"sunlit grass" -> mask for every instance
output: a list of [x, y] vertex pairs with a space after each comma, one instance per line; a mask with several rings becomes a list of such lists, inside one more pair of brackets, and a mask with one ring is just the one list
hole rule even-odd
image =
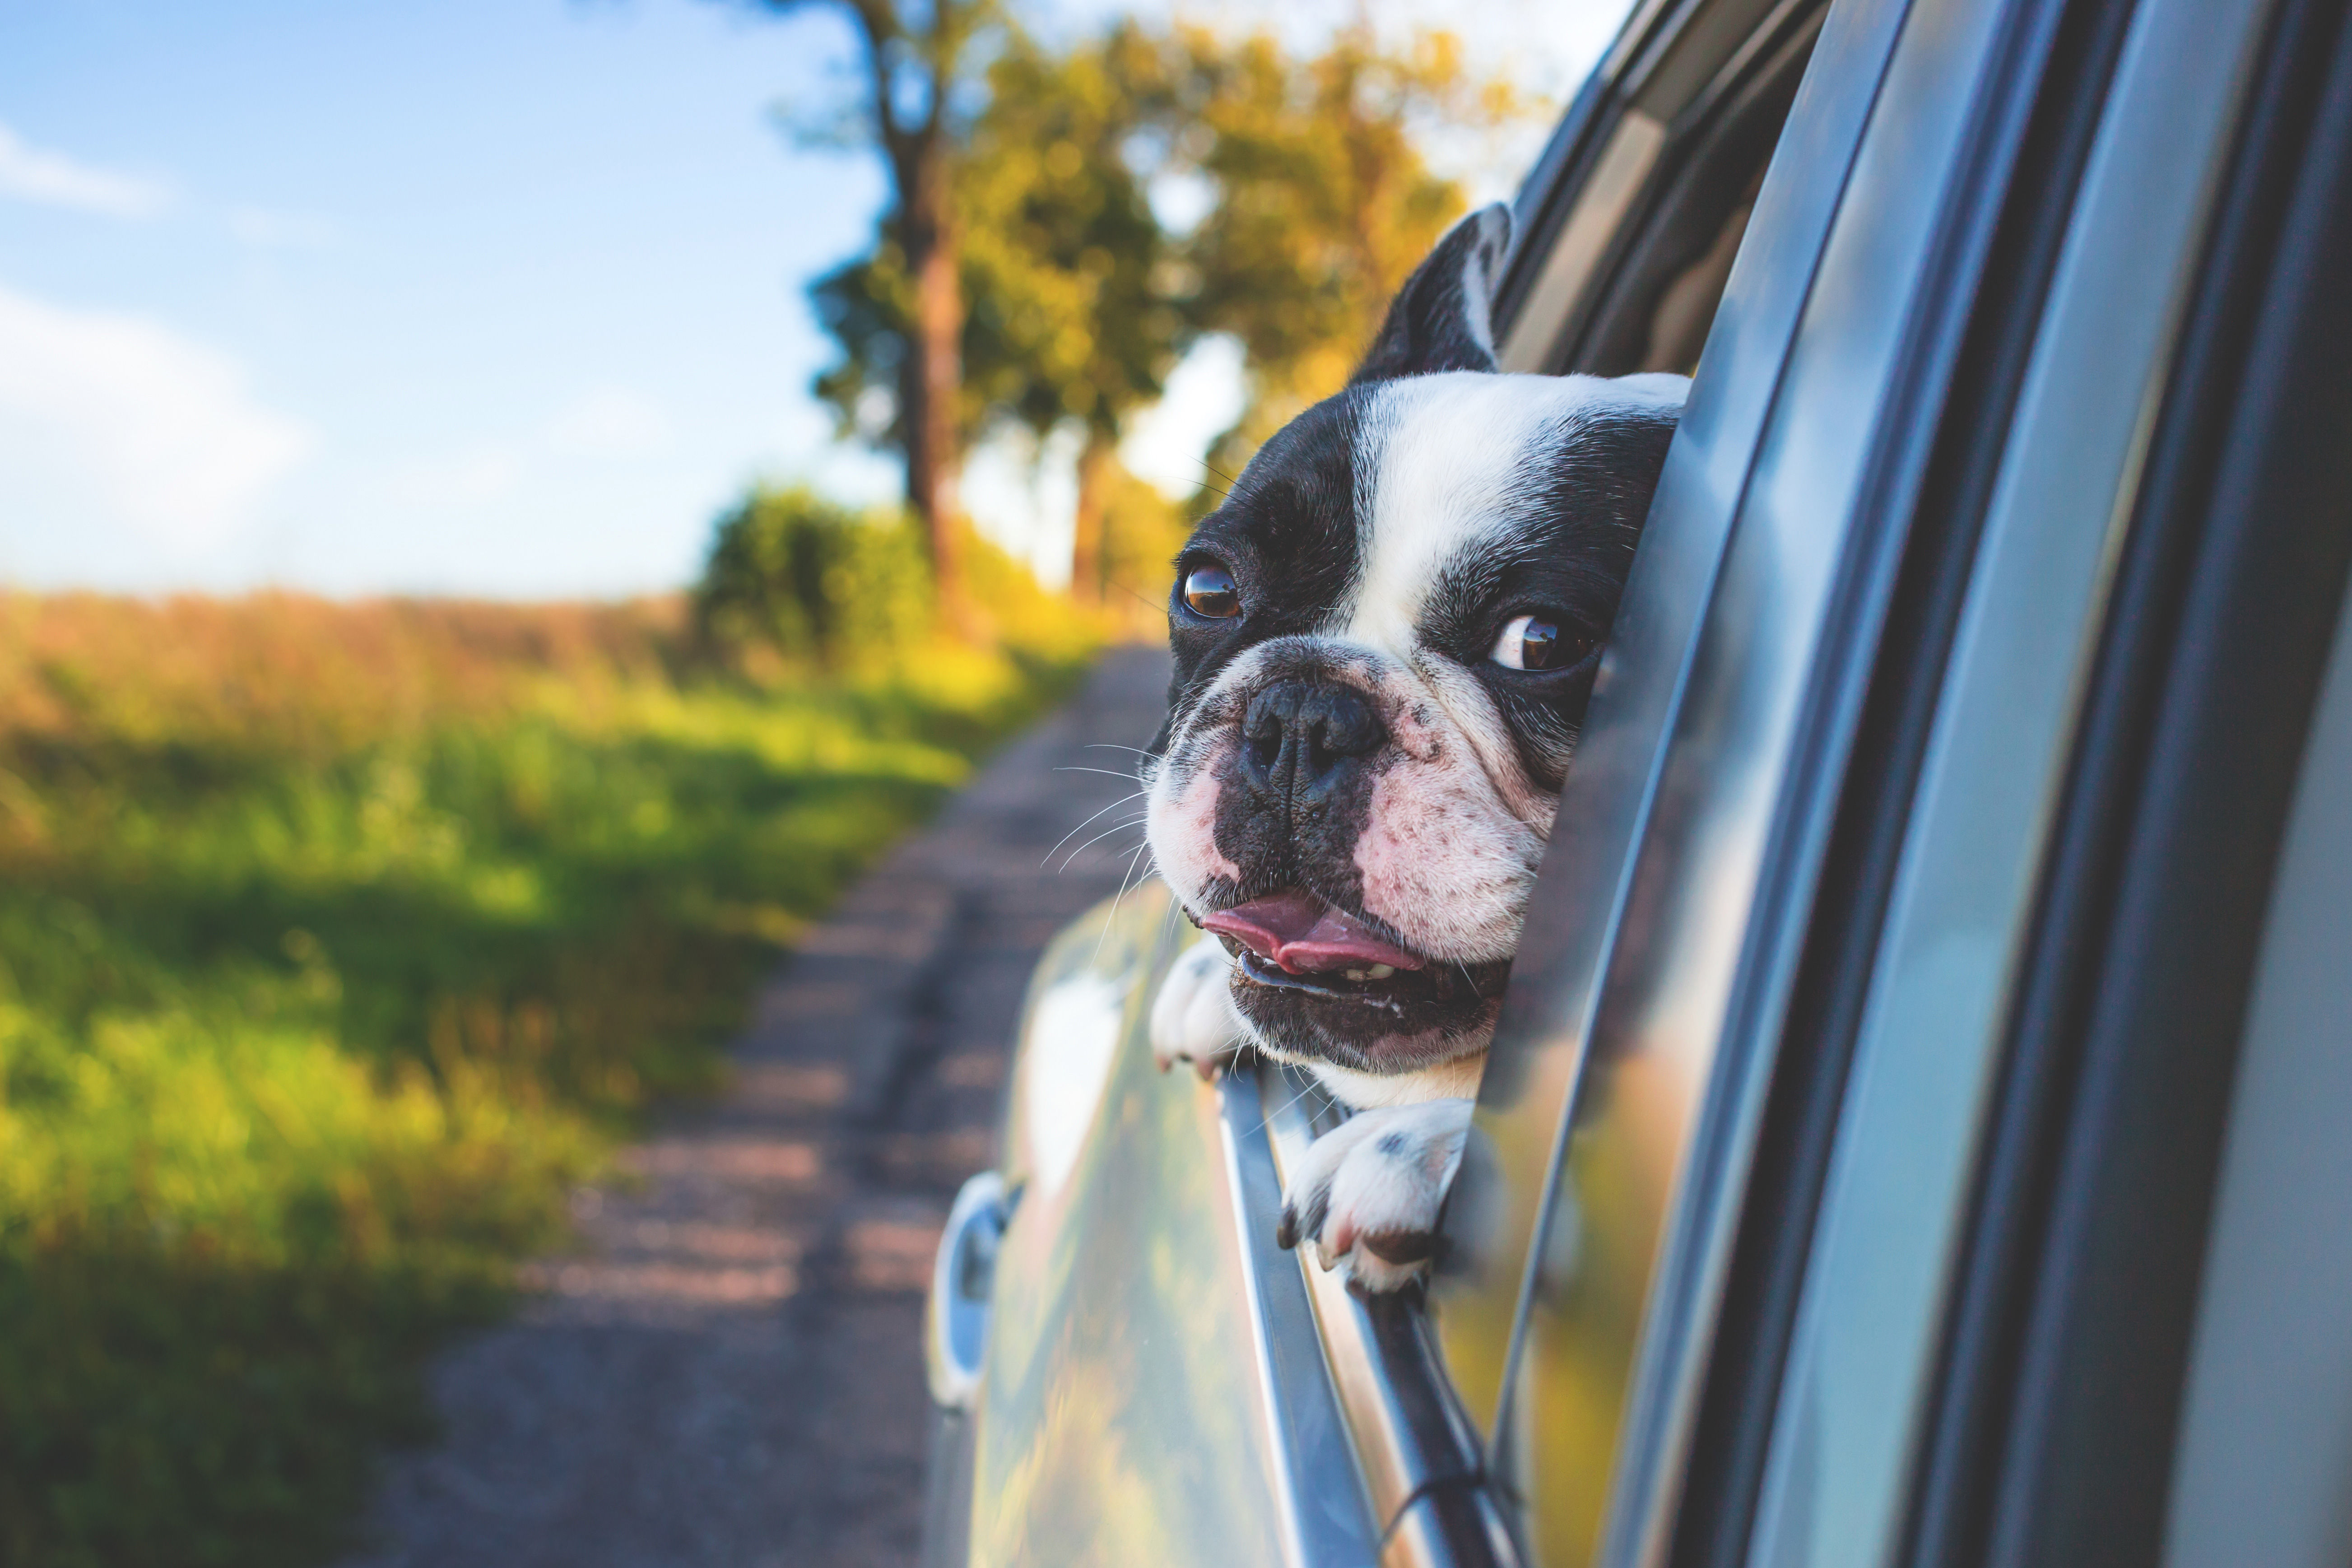
[[438, 1335], [498, 1310], [518, 1257], [560, 1239], [564, 1184], [592, 1170], [649, 1096], [711, 1086], [751, 981], [872, 855], [965, 776], [976, 753], [1058, 690], [1086, 648], [1085, 628], [1034, 616], [1026, 649], [924, 649], [848, 676], [775, 676], [759, 687], [696, 671], [675, 606], [347, 605], [277, 596], [157, 605], [86, 598], [0, 600], [0, 1562], [48, 1563], [307, 1563], [332, 1552], [362, 1496], [373, 1451], [427, 1430], [415, 1368]]

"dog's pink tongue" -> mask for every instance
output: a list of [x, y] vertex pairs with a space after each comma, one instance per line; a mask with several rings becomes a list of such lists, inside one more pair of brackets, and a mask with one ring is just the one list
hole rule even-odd
[[1362, 924], [1300, 889], [1269, 895], [1205, 917], [1202, 924], [1207, 930], [1233, 936], [1252, 951], [1293, 974], [1381, 964], [1417, 970], [1425, 966], [1423, 959], [1379, 938]]

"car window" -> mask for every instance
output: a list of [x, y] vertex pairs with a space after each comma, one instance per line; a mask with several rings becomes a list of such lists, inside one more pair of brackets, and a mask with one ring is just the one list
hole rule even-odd
[[2352, 1552], [2352, 617], [2341, 620], [2281, 858], [2238, 1074], [2178, 1458], [2165, 1568], [2231, 1568], [2254, 1562], [2278, 1568], [2343, 1568]]
[[[2104, 60], [2096, 42], [2049, 30], [2063, 8], [1922, 0], [1833, 10], [1763, 187], [1638, 560], [1530, 924], [1506, 1016], [1450, 1237], [1461, 1245], [1436, 1292], [1441, 1330], [1474, 1378], [1494, 1364], [1494, 1324], [1511, 1321], [1490, 1424], [1496, 1471], [1538, 1563], [1660, 1561], [1675, 1540], [1682, 1477], [1753, 1149], [1878, 633], [1918, 507], [1943, 401], [1983, 278], [2006, 280], [2039, 242], [2030, 226], [2000, 256], [1989, 249], [2005, 190], [2054, 187], [2062, 216], [2074, 190], [2028, 132], [2041, 61]], [[2058, 267], [2052, 321], [1984, 529], [1985, 572], [1960, 625], [1952, 687], [1864, 1028], [1823, 1234], [1816, 1242], [1761, 1499], [1760, 1561], [1885, 1560], [1915, 1410], [1902, 1394], [1934, 1353], [1937, 1232], [1912, 1211], [1952, 1218], [1966, 1201], [1966, 1142], [2000, 1000], [2002, 947], [2030, 913], [2047, 798], [2064, 775], [2072, 700], [2086, 668], [2119, 495], [2129, 493], [2138, 392], [2159, 365], [2236, 79], [2228, 53], [2137, 59], [2125, 106], [2161, 116], [2168, 79], [2179, 100], [2164, 125], [2107, 131], [2087, 181], [2100, 201]], [[1720, 548], [1697, 569], [1679, 621], [1650, 602], [1666, 578], [1655, 551], [1712, 526]], [[1776, 279], [1760, 259], [1807, 181], [1828, 245]], [[1733, 354], [1765, 326], [1785, 334], [1753, 366], [1765, 384], [1743, 386]], [[1843, 113], [1838, 159], [1805, 166], [1791, 153]], [[1743, 291], [1748, 279], [1793, 289], [1778, 321]], [[1889, 1321], [1887, 1284], [1898, 1279], [1926, 1310]], [[1532, 1204], [1514, 1173], [1551, 1162], [1549, 1188]], [[1849, 179], [1841, 155], [1865, 116], [1870, 125]], [[2236, 47], [2260, 30], [2240, 16], [2217, 37]], [[1753, 399], [1746, 424], [1717, 413], [1738, 395]]]
[[1687, 374], [1695, 368], [1825, 11], [1825, 0], [1768, 8], [1749, 0], [1719, 0], [1662, 37], [1626, 47], [1621, 71], [1568, 119], [1518, 204], [1521, 233], [1497, 297], [1500, 356], [1507, 370], [1608, 374], [1664, 371]]

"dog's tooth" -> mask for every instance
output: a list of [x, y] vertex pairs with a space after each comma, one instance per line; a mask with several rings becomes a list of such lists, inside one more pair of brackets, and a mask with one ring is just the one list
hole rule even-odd
[[[1395, 973], [1394, 967], [1385, 963], [1375, 963], [1366, 972], [1370, 979], [1381, 980], [1391, 977]], [[1351, 972], [1351, 979], [1363, 977]]]
[[1349, 969], [1344, 972], [1347, 979], [1352, 982], [1361, 982], [1367, 979], [1367, 971], [1360, 969]]

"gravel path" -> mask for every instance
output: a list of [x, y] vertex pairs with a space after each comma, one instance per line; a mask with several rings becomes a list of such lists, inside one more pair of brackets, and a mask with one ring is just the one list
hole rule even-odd
[[[1058, 875], [1040, 863], [1055, 842], [1130, 785], [1073, 767], [1131, 772], [1132, 755], [1087, 744], [1144, 745], [1159, 724], [1168, 671], [1163, 652], [1124, 648], [1109, 655], [1078, 699], [1000, 753], [938, 819], [862, 882], [761, 993], [723, 1098], [667, 1115], [624, 1162], [644, 1177], [635, 1190], [578, 1194], [582, 1251], [536, 1266], [543, 1291], [511, 1322], [452, 1350], [433, 1373], [446, 1440], [391, 1464], [367, 1528], [372, 1551], [345, 1568], [738, 1568], [905, 1563], [915, 1559], [928, 1411], [918, 1351], [922, 1291], [946, 1207], [961, 1178], [989, 1163], [1007, 1039], [1033, 961], [1056, 929], [1117, 887], [1138, 832], [1116, 833]], [[1109, 810], [1072, 844], [1131, 814]]]

